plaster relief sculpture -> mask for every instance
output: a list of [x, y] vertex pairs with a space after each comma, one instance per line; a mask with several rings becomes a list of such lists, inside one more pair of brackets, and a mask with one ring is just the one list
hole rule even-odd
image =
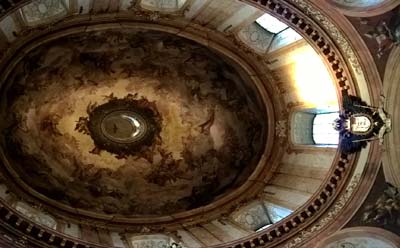
[[266, 207], [264, 203], [259, 201], [256, 201], [244, 207], [239, 209], [234, 213], [231, 216], [234, 221], [238, 223], [242, 226], [247, 228], [247, 229], [256, 231], [256, 230], [272, 223], [266, 211]]
[[282, 138], [286, 138], [287, 136], [287, 121], [285, 120], [280, 120], [276, 122], [276, 132], [278, 137]]
[[243, 42], [256, 51], [262, 54], [266, 52], [272, 41], [274, 36], [273, 34], [269, 32], [264, 29], [259, 25], [255, 23], [249, 25], [244, 28], [239, 32], [238, 36], [242, 42]]
[[391, 122], [390, 118], [383, 109], [383, 103], [379, 108], [369, 106], [358, 97], [345, 95], [343, 98], [343, 110], [338, 119], [335, 120], [335, 129], [340, 132], [340, 148], [347, 153], [353, 153], [359, 151], [368, 144], [367, 142], [378, 139], [382, 145], [383, 141], [384, 135], [391, 130]]

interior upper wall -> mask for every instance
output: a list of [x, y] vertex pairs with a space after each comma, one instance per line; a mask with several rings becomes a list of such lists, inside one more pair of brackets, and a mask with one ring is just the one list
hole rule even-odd
[[264, 199], [290, 209], [295, 210], [307, 201], [319, 188], [325, 179], [336, 155], [336, 149], [312, 148], [307, 147], [302, 149], [298, 149], [294, 152], [286, 152], [281, 163], [278, 167], [272, 179], [264, 189]]
[[269, 68], [278, 77], [278, 87], [282, 96], [286, 103], [288, 108], [302, 106], [305, 108], [311, 108], [338, 109], [338, 100], [334, 82], [329, 71], [319, 56], [311, 46], [304, 40], [299, 40], [297, 42], [268, 54]]

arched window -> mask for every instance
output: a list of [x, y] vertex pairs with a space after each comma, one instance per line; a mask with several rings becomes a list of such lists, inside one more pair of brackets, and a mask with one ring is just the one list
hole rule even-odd
[[244, 206], [234, 213], [231, 216], [234, 221], [239, 224], [243, 227], [249, 230], [258, 231], [265, 229], [271, 225], [279, 221], [287, 216], [292, 213], [292, 211], [281, 206], [272, 203], [267, 201], [254, 201], [245, 206]]
[[276, 18], [268, 14], [264, 14], [264, 15], [260, 17], [255, 21], [261, 26], [268, 31], [275, 34], [279, 33], [288, 28], [288, 26], [280, 21]]
[[312, 132], [313, 136], [313, 140], [316, 145], [337, 145], [339, 141], [339, 133], [333, 127], [333, 123], [336, 118], [338, 118], [339, 114], [338, 112], [334, 112], [332, 113], [326, 113], [316, 114], [313, 120]]
[[26, 25], [30, 26], [34, 26], [44, 24], [54, 20], [58, 18], [64, 17], [68, 13], [69, 9], [69, 0], [57, 0], [51, 1], [41, 0], [37, 0], [21, 8], [21, 12], [23, 20], [24, 20]]
[[293, 43], [294, 42], [302, 39], [302, 36], [282, 22], [277, 19], [269, 14], [265, 14], [260, 17], [253, 23], [243, 28], [240, 32], [240, 37], [244, 43], [248, 45], [260, 53], [271, 52], [279, 49]]
[[340, 116], [336, 109], [332, 112], [331, 110], [306, 109], [294, 113], [291, 120], [291, 139], [294, 145], [321, 146], [336, 147], [339, 142], [339, 133], [334, 129], [333, 124], [334, 120]]
[[256, 231], [260, 231], [265, 229], [269, 227], [271, 225], [283, 219], [292, 213], [292, 210], [267, 202], [264, 202], [263, 204], [264, 210], [270, 221], [270, 224], [268, 224], [256, 230]]
[[267, 210], [268, 215], [272, 223], [275, 223], [285, 218], [292, 213], [292, 210], [288, 209], [278, 205], [267, 202], [264, 203], [264, 204]]

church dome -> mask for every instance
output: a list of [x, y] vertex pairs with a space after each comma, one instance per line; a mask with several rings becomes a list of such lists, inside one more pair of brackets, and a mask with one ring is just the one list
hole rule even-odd
[[[387, 16], [384, 22], [376, 22], [367, 11], [379, 15], [396, 7], [392, 0], [364, 2], [327, 1], [318, 6], [310, 1], [284, 0], [253, 1], [247, 0], [141, 0], [137, 1], [125, 0], [10, 0], [0, 5], [0, 245], [20, 247], [108, 247], [137, 248], [142, 247], [187, 248], [313, 247], [334, 242], [350, 242], [344, 231], [320, 242], [346, 225], [359, 225], [363, 208], [371, 202], [387, 177], [390, 184], [397, 185], [396, 168], [391, 162], [381, 166], [381, 147], [389, 147], [388, 157], [394, 161], [396, 136], [390, 133], [391, 116], [380, 102], [380, 90], [390, 95], [391, 106], [395, 106], [397, 87], [382, 88], [383, 60], [388, 60], [388, 68], [396, 68], [398, 18]], [[343, 121], [349, 112], [347, 99], [353, 99], [354, 109], [368, 109], [379, 121], [364, 116], [358, 121], [370, 120], [367, 128], [375, 131], [368, 139], [356, 140], [358, 149], [349, 152], [343, 148], [344, 131], [333, 128], [337, 119]], [[357, 232], [379, 233], [379, 229], [351, 228], [366, 242], [379, 242]], [[383, 232], [388, 247], [398, 241], [395, 237]], [[370, 51], [375, 38], [379, 46], [374, 56]], [[391, 187], [384, 197], [389, 198], [398, 191]], [[387, 70], [387, 78], [396, 78], [395, 70]], [[371, 21], [376, 24], [375, 30], [367, 30]], [[368, 207], [370, 216], [377, 212]], [[395, 233], [396, 228], [384, 226]]]
[[201, 207], [208, 204], [241, 185], [255, 169], [264, 150], [266, 136], [267, 116], [256, 87], [241, 77], [240, 66], [231, 66], [228, 58], [202, 45], [181, 37], [158, 31], [113, 28], [108, 30], [88, 32], [58, 37], [29, 51], [15, 67], [10, 77], [10, 86], [3, 94], [7, 95], [7, 105], [3, 114], [3, 147], [6, 159], [19, 178], [41, 195], [66, 205], [70, 208], [122, 216], [169, 215]]

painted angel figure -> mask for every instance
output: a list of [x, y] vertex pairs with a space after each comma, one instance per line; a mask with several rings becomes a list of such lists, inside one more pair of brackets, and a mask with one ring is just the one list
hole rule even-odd
[[371, 39], [375, 39], [378, 45], [377, 57], [380, 58], [385, 54], [385, 52], [390, 50], [395, 44], [393, 40], [393, 36], [391, 31], [386, 22], [384, 21], [378, 24], [374, 29], [364, 34], [367, 37]]
[[379, 47], [377, 53], [378, 58], [382, 57], [385, 52], [390, 50], [395, 45], [400, 45], [400, 12], [397, 12], [388, 22], [382, 21], [372, 30], [364, 34], [367, 37], [371, 39], [375, 39]]
[[389, 30], [391, 31], [392, 39], [395, 45], [399, 45], [400, 43], [400, 9], [390, 20], [388, 26]]

